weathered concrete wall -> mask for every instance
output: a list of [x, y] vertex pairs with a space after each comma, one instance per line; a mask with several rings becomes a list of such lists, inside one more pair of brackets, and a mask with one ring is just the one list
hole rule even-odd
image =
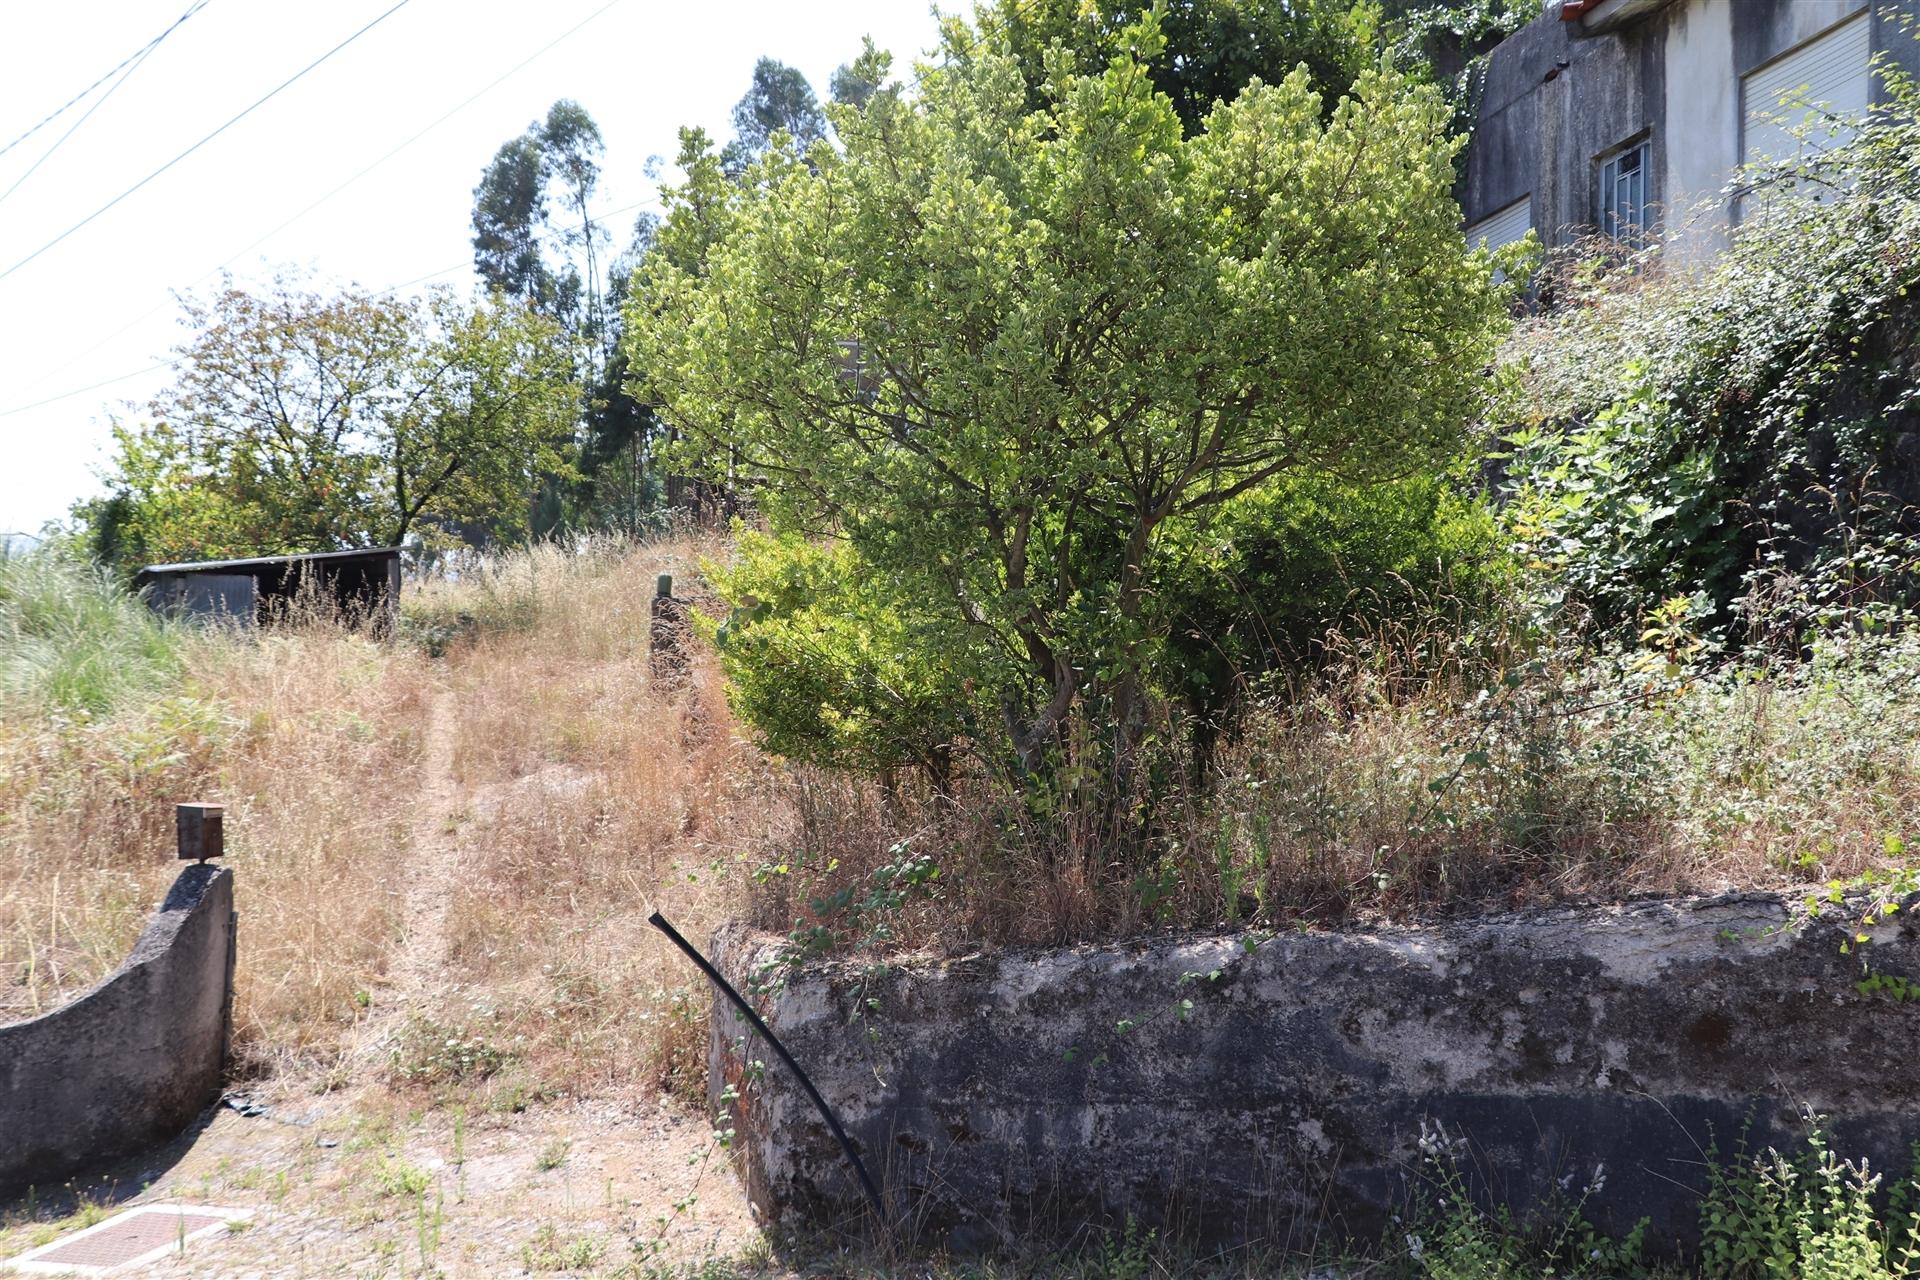
[[[874, 975], [850, 964], [810, 967], [763, 1001], [767, 1018], [837, 1109], [897, 1212], [962, 1246], [989, 1243], [1004, 1230], [1059, 1231], [1135, 1218], [1215, 1238], [1276, 1242], [1335, 1231], [1375, 1240], [1406, 1202], [1424, 1128], [1460, 1145], [1478, 1191], [1522, 1211], [1597, 1181], [1585, 1211], [1596, 1225], [1619, 1233], [1650, 1217], [1656, 1246], [1681, 1247], [1693, 1234], [1708, 1142], [1729, 1148], [1750, 1115], [1759, 1144], [1795, 1142], [1803, 1105], [1827, 1114], [1840, 1148], [1905, 1168], [1907, 1143], [1920, 1137], [1920, 1011], [1855, 991], [1861, 955], [1842, 955], [1840, 932], [1821, 921], [1790, 929], [1787, 901], [1763, 895], [1533, 913], [1436, 928], [1283, 935], [1248, 955], [1241, 938], [1207, 938], [1140, 946], [913, 960]], [[754, 1203], [765, 1216], [837, 1223], [859, 1217], [860, 1196], [827, 1131], [770, 1052], [754, 1046], [765, 1073], [747, 1071], [741, 1052], [745, 1023], [716, 1003], [711, 1086], [740, 1088], [737, 1147]], [[1902, 912], [1866, 951], [1878, 970], [1920, 979], [1920, 925]], [[771, 954], [768, 939], [727, 934], [718, 943], [722, 970], [742, 982]]]
[[231, 873], [209, 863], [186, 867], [121, 967], [86, 995], [40, 1018], [0, 1026], [0, 1195], [54, 1185], [78, 1170], [176, 1136], [218, 1095], [227, 1043], [234, 920]]
[[1738, 0], [1698, 0], [1672, 7], [1666, 40], [1668, 70], [1663, 118], [1668, 134], [1664, 225], [1667, 255], [1684, 262], [1701, 261], [1726, 248], [1729, 206], [1721, 191], [1740, 162], [1742, 98], [1733, 50], [1734, 8]]
[[[1650, 142], [1653, 169], [1649, 198], [1659, 206], [1664, 231], [1678, 260], [1698, 262], [1725, 245], [1732, 210], [1719, 194], [1744, 158], [1741, 78], [1869, 7], [1869, 0], [1676, 0], [1628, 24], [1596, 34], [1561, 18], [1556, 4], [1492, 51], [1459, 193], [1464, 221], [1469, 226], [1529, 195], [1533, 223], [1547, 246], [1561, 245], [1593, 228], [1598, 211], [1594, 188], [1599, 163], [1607, 153], [1644, 135]], [[1873, 7], [1871, 49], [1907, 71], [1920, 71], [1920, 44], [1904, 26], [1920, 13], [1920, 0], [1885, 0]]]
[[1464, 221], [1469, 225], [1531, 193], [1533, 223], [1545, 245], [1559, 245], [1592, 230], [1597, 214], [1595, 158], [1643, 135], [1650, 135], [1652, 171], [1649, 200], [1663, 202], [1667, 139], [1659, 125], [1665, 108], [1665, 23], [1657, 18], [1606, 35], [1574, 39], [1570, 24], [1559, 21], [1557, 7], [1517, 32], [1493, 52], [1468, 155], [1461, 201]]

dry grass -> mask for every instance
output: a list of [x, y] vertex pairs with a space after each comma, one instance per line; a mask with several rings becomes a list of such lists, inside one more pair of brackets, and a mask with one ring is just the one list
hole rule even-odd
[[[0, 735], [0, 1018], [47, 1011], [118, 964], [172, 875], [172, 804], [188, 798], [223, 800], [242, 923], [235, 1040], [250, 1067], [338, 1086], [363, 1075], [366, 1044], [386, 1037], [391, 1081], [467, 1086], [514, 1103], [566, 1093], [701, 1091], [707, 997], [692, 969], [645, 922], [656, 905], [697, 942], [726, 914], [743, 856], [778, 837], [787, 813], [761, 757], [739, 738], [713, 671], [699, 658], [683, 685], [656, 689], [647, 669], [648, 623], [656, 571], [698, 591], [697, 562], [720, 547], [687, 539], [641, 546], [593, 545], [573, 554], [550, 548], [463, 567], [457, 577], [408, 588], [402, 641], [385, 645], [322, 617], [263, 633], [170, 631], [167, 672], [97, 715], [18, 705]], [[396, 971], [421, 924], [416, 875], [431, 853], [423, 844], [451, 846], [442, 955], [428, 955], [426, 980]], [[451, 777], [426, 777], [423, 738], [434, 706], [451, 718]], [[389, 1032], [378, 1021], [404, 1003], [410, 1022]]]
[[645, 1093], [659, 1086], [691, 1098], [704, 1091], [705, 1018], [709, 997], [696, 973], [645, 920], [656, 907], [700, 943], [736, 902], [743, 862], [776, 839], [788, 820], [765, 761], [739, 737], [711, 664], [698, 656], [686, 681], [662, 687], [648, 672], [648, 629], [655, 574], [673, 572], [681, 594], [698, 590], [697, 563], [720, 547], [684, 539], [629, 548], [600, 545], [575, 554], [545, 549], [436, 592], [433, 608], [482, 616], [487, 610], [527, 621], [508, 629], [486, 629], [455, 645], [448, 662], [456, 712], [453, 769], [470, 805], [457, 823], [463, 870], [448, 915], [448, 978], [466, 997], [451, 1025], [501, 1054], [500, 1089], [533, 1093]]
[[[46, 1009], [117, 964], [172, 871], [170, 805], [190, 796], [226, 800], [243, 923], [237, 1027], [246, 1062], [340, 1084], [364, 1077], [371, 1044], [386, 1082], [514, 1107], [544, 1097], [700, 1096], [708, 992], [645, 919], [658, 907], [698, 942], [729, 916], [845, 949], [1059, 942], [1152, 930], [1400, 918], [1560, 899], [1807, 883], [1900, 860], [1920, 794], [1920, 638], [1835, 636], [1805, 662], [1693, 671], [1674, 681], [1632, 657], [1602, 662], [1572, 638], [1521, 626], [1467, 633], [1434, 614], [1336, 640], [1321, 673], [1254, 699], [1199, 775], [1186, 760], [1158, 761], [1162, 778], [1206, 778], [1156, 793], [1150, 841], [1108, 845], [1046, 822], [976, 771], [948, 798], [766, 760], [732, 718], [710, 656], [696, 651], [688, 677], [665, 688], [650, 676], [646, 636], [656, 572], [699, 593], [698, 563], [725, 545], [684, 538], [655, 544], [538, 550], [409, 590], [402, 642], [382, 645], [323, 619], [257, 636], [194, 632], [163, 637], [166, 660], [101, 711], [9, 714], [0, 737], [0, 1012], [17, 1016]], [[940, 867], [937, 880], [896, 893], [914, 858]], [[437, 715], [444, 762], [430, 770], [423, 736]]]
[[[892, 806], [854, 781], [798, 772], [793, 779], [801, 833], [784, 875], [762, 878], [756, 920], [832, 947], [970, 946], [978, 942], [1050, 944], [1158, 930], [1404, 920], [1568, 901], [1810, 885], [1906, 863], [1920, 789], [1920, 635], [1831, 635], [1806, 657], [1735, 664], [1702, 663], [1674, 676], [1658, 654], [1596, 655], [1571, 634], [1496, 625], [1473, 634], [1417, 616], [1330, 641], [1324, 670], [1252, 697], [1205, 767], [1203, 786], [1172, 782], [1154, 797], [1149, 835], [1129, 845], [1079, 839], [1068, 822], [1048, 828], [1032, 822], [1016, 799], [975, 770], [949, 798], [910, 794]], [[905, 848], [934, 859], [943, 874], [896, 908], [861, 910]], [[1190, 759], [1163, 764], [1162, 778], [1193, 778]], [[821, 914], [808, 906], [838, 892], [845, 904]]]
[[116, 967], [175, 872], [171, 806], [189, 798], [226, 802], [229, 858], [246, 933], [235, 993], [236, 1045], [257, 1068], [303, 1057], [352, 1020], [394, 936], [386, 873], [407, 858], [405, 807], [414, 782], [419, 708], [431, 676], [424, 661], [319, 620], [258, 637], [216, 630], [176, 635], [177, 670], [165, 686], [96, 714], [54, 711], [28, 716], [17, 703], [0, 735], [0, 1012], [15, 1017], [44, 1012]]

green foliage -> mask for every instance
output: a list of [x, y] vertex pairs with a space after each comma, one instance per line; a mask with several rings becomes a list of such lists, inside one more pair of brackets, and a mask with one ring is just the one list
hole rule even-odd
[[187, 318], [198, 334], [183, 348], [177, 381], [150, 405], [146, 423], [115, 422], [107, 498], [80, 508], [96, 552], [127, 568], [147, 562], [397, 544], [417, 533], [448, 540], [456, 528], [505, 534], [524, 528], [536, 477], [566, 470], [555, 444], [572, 414], [568, 357], [553, 325], [514, 303], [500, 301], [469, 308], [444, 291], [409, 301], [349, 290], [329, 296], [281, 286], [261, 295], [229, 287], [207, 304], [188, 303]]
[[1498, 521], [1485, 505], [1460, 495], [1444, 479], [1426, 475], [1369, 486], [1345, 485], [1323, 477], [1290, 477], [1230, 502], [1184, 557], [1177, 555], [1158, 589], [1177, 624], [1169, 638], [1169, 664], [1181, 674], [1188, 703], [1208, 717], [1225, 711], [1233, 695], [1271, 670], [1300, 670], [1317, 660], [1328, 631], [1366, 626], [1445, 598], [1459, 611], [1461, 625], [1469, 625], [1510, 575]]
[[[503, 144], [475, 187], [472, 220], [475, 271], [488, 288], [519, 300], [575, 331], [596, 324], [594, 250], [602, 234], [587, 216], [587, 202], [597, 184], [603, 142], [596, 123], [578, 103], [564, 99], [554, 103], [544, 121], [534, 120], [523, 134]], [[555, 227], [547, 205], [555, 183], [561, 185], [568, 214], [577, 221], [564, 227]], [[547, 240], [562, 249], [584, 248], [585, 272], [563, 257], [557, 261], [550, 256]]]
[[1165, 37], [1151, 20], [1113, 37], [1104, 67], [1053, 67], [1035, 113], [1017, 55], [999, 34], [948, 24], [945, 65], [924, 69], [916, 96], [879, 91], [860, 109], [830, 108], [844, 151], [768, 152], [735, 184], [691, 134], [658, 248], [642, 268], [628, 312], [629, 355], [684, 440], [684, 456], [718, 481], [748, 484], [780, 530], [842, 535], [905, 627], [935, 620], [951, 637], [938, 652], [982, 655], [974, 740], [988, 762], [1044, 789], [1071, 772], [1104, 795], [1137, 761], [1173, 622], [1154, 590], [1170, 547], [1195, 540], [1226, 504], [1296, 474], [1375, 483], [1420, 471], [1457, 447], [1505, 308], [1486, 256], [1461, 254], [1444, 105], [1391, 71], [1367, 71], [1329, 116], [1302, 71], [1216, 106], [1192, 137], [1149, 75]]
[[1540, 323], [1517, 350], [1532, 398], [1512, 411], [1526, 425], [1513, 436], [1510, 466], [1517, 529], [1538, 564], [1557, 573], [1608, 627], [1630, 628], [1664, 597], [1697, 594], [1716, 627], [1737, 623], [1790, 638], [1809, 621], [1907, 603], [1920, 579], [1919, 480], [1900, 443], [1920, 422], [1914, 340], [1920, 305], [1920, 127], [1912, 123], [1920, 97], [1905, 77], [1889, 73], [1893, 103], [1851, 139], [1808, 159], [1745, 175], [1749, 216], [1721, 260], [1698, 274], [1638, 279], [1616, 275], [1596, 293], [1575, 282], [1561, 312]]
[[954, 744], [965, 736], [977, 710], [970, 690], [985, 667], [986, 656], [937, 616], [914, 612], [850, 546], [742, 531], [735, 564], [707, 566], [708, 579], [735, 607], [712, 631], [736, 711], [758, 729], [766, 749], [797, 760], [874, 774], [917, 765], [940, 779], [950, 769]]
[[1385, 1240], [1385, 1253], [1404, 1256], [1410, 1274], [1423, 1280], [1532, 1280], [1536, 1277], [1611, 1279], [1649, 1274], [1643, 1256], [1647, 1224], [1644, 1220], [1620, 1240], [1603, 1237], [1585, 1218], [1586, 1201], [1604, 1189], [1608, 1171], [1599, 1165], [1575, 1193], [1571, 1177], [1523, 1222], [1502, 1204], [1488, 1212], [1477, 1203], [1465, 1166], [1465, 1142], [1422, 1124], [1418, 1212], [1410, 1226]]
[[468, 1083], [484, 1080], [498, 1073], [508, 1060], [508, 1053], [476, 1030], [423, 1016], [410, 1022], [389, 1054], [389, 1071], [396, 1081], [432, 1086]]
[[[1362, 0], [1296, 0], [1290, 3], [1257, 0], [1163, 0], [1156, 9], [1165, 43], [1144, 60], [1155, 90], [1167, 96], [1187, 133], [1201, 132], [1216, 104], [1233, 100], [1250, 82], [1278, 83], [1302, 66], [1328, 112], [1374, 62], [1379, 18], [1377, 7]], [[1007, 0], [977, 9], [981, 30], [1003, 43], [1015, 59], [1028, 86], [1028, 106], [1034, 111], [1046, 109], [1049, 77], [1058, 71], [1062, 53], [1078, 71], [1104, 66], [1117, 39], [1140, 18], [1143, 5], [1130, 0]]]
[[1900, 1280], [1920, 1273], [1920, 1217], [1915, 1216], [1916, 1192], [1920, 1190], [1920, 1150], [1912, 1170], [1885, 1196], [1881, 1196], [1882, 1175], [1870, 1173], [1864, 1163], [1841, 1160], [1814, 1118], [1803, 1150], [1792, 1157], [1773, 1149], [1751, 1158], [1742, 1139], [1731, 1164], [1711, 1163], [1709, 1190], [1701, 1205], [1701, 1274], [1725, 1280]]
[[551, 1224], [543, 1224], [521, 1249], [522, 1262], [528, 1271], [538, 1273], [577, 1272], [590, 1270], [598, 1264], [607, 1251], [607, 1242], [600, 1236], [589, 1234], [567, 1237]]
[[411, 1164], [399, 1157], [384, 1154], [375, 1164], [372, 1181], [374, 1188], [379, 1195], [386, 1197], [416, 1198], [423, 1196], [432, 1184], [431, 1175], [425, 1170]]
[[[786, 146], [801, 154], [826, 136], [827, 122], [813, 89], [802, 72], [771, 57], [761, 57], [756, 63], [748, 91], [732, 110], [735, 137], [724, 153], [727, 170], [738, 173], [784, 138]], [[850, 79], [842, 86], [857, 97], [863, 88], [869, 97], [873, 89]]]
[[[782, 947], [767, 966], [754, 975], [753, 986], [757, 992], [778, 984], [787, 972], [808, 960], [838, 951], [882, 955], [897, 938], [904, 911], [913, 904], [935, 897], [941, 869], [929, 855], [915, 852], [905, 839], [887, 849], [883, 860], [864, 876], [806, 901], [806, 919], [797, 918]], [[835, 871], [839, 860], [831, 858], [823, 868], [809, 868], [804, 854], [785, 861], [760, 865], [752, 875], [757, 886], [774, 889], [771, 896], [787, 899], [785, 878], [812, 870]]]
[[178, 629], [158, 618], [105, 570], [85, 563], [60, 548], [24, 553], [0, 553], [0, 703], [37, 711], [98, 716], [126, 700], [158, 692], [178, 676]]

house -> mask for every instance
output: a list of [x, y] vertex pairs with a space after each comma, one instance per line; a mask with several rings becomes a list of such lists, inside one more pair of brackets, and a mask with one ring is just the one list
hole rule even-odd
[[[1876, 53], [1909, 72], [1920, 72], [1920, 27], [1911, 28], [1920, 0], [1548, 0], [1545, 13], [1491, 51], [1460, 193], [1469, 242], [1500, 246], [1535, 230], [1549, 248], [1597, 231], [1634, 244], [1658, 237], [1670, 256], [1696, 261], [1720, 249], [1754, 197], [1723, 191], [1743, 163], [1759, 159], [1789, 159], [1836, 136], [1815, 103], [1840, 116], [1859, 113], [1885, 96], [1871, 62]], [[1794, 132], [1802, 120], [1815, 125], [1804, 137]]]
[[136, 574], [134, 583], [155, 609], [173, 615], [202, 620], [226, 619], [251, 624], [268, 621], [308, 592], [352, 617], [370, 622], [378, 629], [389, 629], [396, 621], [401, 578], [400, 547], [150, 565]]

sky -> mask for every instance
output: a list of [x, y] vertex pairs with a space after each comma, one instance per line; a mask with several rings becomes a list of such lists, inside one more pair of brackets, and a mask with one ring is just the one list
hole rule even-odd
[[[172, 349], [186, 339], [176, 296], [210, 291], [224, 268], [245, 286], [300, 272], [322, 285], [471, 287], [471, 191], [496, 150], [562, 97], [577, 100], [599, 124], [607, 147], [594, 210], [623, 248], [637, 214], [658, 204], [648, 158], [672, 159], [681, 125], [700, 125], [720, 139], [761, 55], [799, 67], [824, 99], [832, 69], [857, 55], [863, 34], [893, 53], [902, 76], [935, 39], [936, 20], [926, 0], [709, 0], [705, 4], [654, 0], [400, 0], [332, 0], [324, 5], [268, 0], [170, 0], [100, 0], [56, 5], [0, 0], [0, 147], [6, 146], [171, 26], [164, 40], [69, 110], [0, 155], [0, 532], [34, 533], [98, 489], [110, 414], [131, 415], [168, 381]], [[225, 131], [75, 231], [76, 226], [378, 17], [377, 24]]]

